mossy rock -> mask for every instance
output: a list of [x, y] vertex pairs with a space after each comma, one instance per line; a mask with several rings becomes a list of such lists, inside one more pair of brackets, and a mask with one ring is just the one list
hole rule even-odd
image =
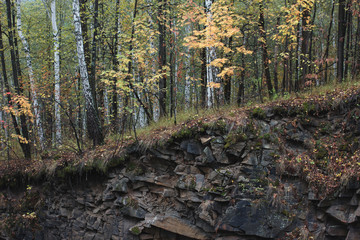
[[261, 108], [254, 108], [250, 113], [251, 117], [258, 119], [263, 120], [266, 118], [266, 114], [264, 110]]
[[274, 106], [272, 109], [272, 113], [273, 111], [274, 115], [283, 116], [287, 116], [288, 112], [288, 109], [286, 107], [280, 106]]
[[316, 105], [313, 103], [305, 102], [304, 104], [303, 102], [302, 109], [299, 110], [303, 113], [309, 114], [313, 114], [316, 113]]
[[225, 140], [225, 144], [224, 148], [226, 149], [230, 147], [232, 145], [236, 143], [241, 142], [247, 141], [248, 138], [247, 137], [245, 133], [230, 133], [230, 134], [226, 136]]

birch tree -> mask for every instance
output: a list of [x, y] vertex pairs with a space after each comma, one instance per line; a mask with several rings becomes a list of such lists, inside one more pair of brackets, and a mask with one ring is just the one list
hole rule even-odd
[[74, 22], [75, 36], [79, 66], [81, 81], [82, 81], [83, 93], [85, 100], [86, 117], [87, 123], [87, 128], [89, 136], [93, 141], [94, 146], [104, 143], [104, 139], [102, 131], [98, 114], [96, 110], [93, 96], [91, 90], [88, 75], [87, 66], [85, 60], [84, 48], [81, 27], [81, 23], [79, 7], [79, 0], [73, 0], [73, 10]]
[[48, 15], [51, 20], [52, 29], [53, 33], [54, 51], [54, 67], [55, 89], [55, 100], [54, 107], [55, 113], [54, 111], [55, 117], [55, 145], [58, 146], [62, 144], [61, 121], [61, 114], [60, 110], [61, 100], [60, 70], [60, 53], [59, 49], [60, 47], [58, 25], [57, 27], [56, 10], [56, 0], [51, 0], [50, 6], [50, 10], [47, 5], [45, 1], [46, 0], [42, 0], [47, 10]]
[[22, 42], [24, 51], [25, 52], [26, 60], [28, 71], [29, 79], [30, 83], [30, 87], [32, 99], [32, 103], [35, 115], [35, 120], [41, 149], [45, 149], [45, 140], [44, 136], [42, 123], [40, 114], [41, 110], [38, 101], [37, 91], [36, 89], [34, 76], [33, 72], [32, 61], [30, 53], [29, 46], [27, 40], [24, 35], [22, 30], [21, 13], [21, 0], [17, 0], [16, 4], [17, 8], [17, 26], [18, 34]]

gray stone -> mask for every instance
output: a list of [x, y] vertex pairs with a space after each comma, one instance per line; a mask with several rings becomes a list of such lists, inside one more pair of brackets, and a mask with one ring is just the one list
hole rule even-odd
[[195, 189], [198, 191], [200, 191], [203, 187], [205, 179], [204, 175], [200, 174], [196, 174], [195, 177], [196, 178], [195, 183], [196, 181]]
[[213, 154], [210, 148], [208, 147], [206, 147], [203, 152], [204, 152], [204, 153], [206, 157], [207, 163], [212, 163], [216, 161], [214, 156], [213, 155]]
[[187, 146], [186, 152], [187, 151], [189, 153], [196, 155], [201, 155], [202, 151], [202, 146], [198, 142], [190, 141]]
[[86, 232], [84, 238], [82, 239], [87, 240], [93, 240], [95, 236], [95, 233], [90, 232]]
[[249, 154], [248, 154], [244, 160], [243, 159], [242, 164], [248, 165], [251, 166], [255, 166], [259, 164], [258, 158], [255, 153], [251, 153]]
[[149, 221], [153, 227], [154, 226], [165, 230], [171, 232], [184, 236], [189, 238], [202, 240], [204, 239], [208, 239], [208, 235], [199, 228], [194, 226], [194, 225], [187, 221], [173, 216], [169, 216], [159, 217], [157, 216], [150, 220]]
[[246, 142], [238, 142], [240, 143], [231, 144], [233, 145], [229, 146], [227, 150], [225, 151], [229, 154], [234, 156], [235, 157], [240, 158], [244, 152], [244, 151], [246, 147]]
[[333, 217], [344, 223], [351, 223], [355, 221], [355, 218], [354, 211], [352, 211], [351, 207], [347, 205], [334, 205], [332, 206], [326, 210], [326, 214], [327, 213]]
[[124, 206], [122, 209], [122, 213], [125, 215], [136, 218], [141, 219], [145, 219], [146, 211], [140, 207], [134, 207], [127, 205], [129, 206]]
[[113, 191], [119, 192], [122, 193], [126, 193], [128, 192], [128, 188], [127, 184], [129, 181], [129, 179], [127, 178], [122, 178], [122, 179], [115, 183], [113, 187]]
[[358, 223], [358, 226], [351, 226], [346, 238], [346, 240], [360, 240], [360, 227]]
[[103, 199], [101, 200], [106, 201], [111, 201], [115, 199], [116, 198], [114, 194], [112, 192], [108, 192], [103, 195]]
[[349, 203], [349, 205], [354, 206], [358, 206], [359, 204], [359, 200], [357, 195], [355, 194], [354, 194]]
[[171, 189], [169, 189], [165, 188], [162, 195], [164, 198], [168, 198], [175, 197], [177, 195], [175, 190]]
[[251, 202], [244, 200], [240, 200], [234, 207], [230, 207], [227, 209], [225, 214], [219, 222], [217, 228], [224, 231], [235, 232], [243, 231], [247, 235], [253, 235], [264, 238], [275, 238], [279, 233], [285, 229], [290, 225], [292, 221], [286, 216], [280, 213], [276, 212], [273, 208], [269, 207], [261, 206], [256, 207], [252, 206]]
[[326, 233], [331, 236], [338, 237], [343, 237], [347, 236], [348, 232], [347, 227], [342, 225], [331, 225], [326, 227]]

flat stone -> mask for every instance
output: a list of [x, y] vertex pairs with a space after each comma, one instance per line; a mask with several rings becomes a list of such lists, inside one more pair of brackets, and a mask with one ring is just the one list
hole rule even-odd
[[187, 151], [189, 153], [196, 155], [201, 155], [202, 151], [202, 146], [198, 142], [190, 141], [187, 146], [186, 152]]
[[359, 204], [359, 200], [357, 195], [355, 194], [354, 194], [349, 203], [349, 205], [354, 206], [358, 206]]
[[344, 223], [351, 223], [355, 221], [355, 216], [352, 210], [352, 214], [351, 212], [351, 208], [347, 205], [334, 205], [332, 206], [326, 210], [326, 214], [327, 213], [338, 220]]
[[244, 232], [245, 235], [252, 235], [264, 238], [275, 238], [279, 233], [285, 229], [290, 225], [292, 221], [286, 216], [275, 211], [275, 209], [269, 206], [261, 206], [253, 207], [250, 201], [242, 200], [237, 202], [235, 206], [232, 206], [227, 209], [222, 219], [219, 220], [217, 227], [219, 230], [231, 232]]
[[86, 232], [88, 233], [85, 233], [85, 235], [83, 239], [86, 240], [93, 240], [95, 236], [95, 233], [90, 232]]
[[360, 240], [360, 226], [358, 225], [359, 226], [354, 227], [356, 226], [351, 226], [349, 231], [348, 232], [346, 239], [347, 240]]
[[119, 192], [122, 193], [126, 193], [128, 192], [128, 188], [127, 184], [129, 181], [129, 179], [127, 178], [123, 178], [117, 182], [113, 185], [113, 191]]
[[175, 217], [171, 216], [159, 217], [157, 216], [152, 219], [151, 220], [151, 225], [165, 230], [171, 232], [190, 238], [203, 240], [208, 238], [207, 234], [203, 231], [189, 222], [185, 220]]
[[211, 136], [209, 137], [201, 137], [200, 140], [202, 145], [206, 145], [210, 143], [210, 141], [214, 138]]
[[140, 219], [145, 219], [146, 211], [140, 207], [134, 208], [136, 207], [128, 206], [124, 206], [121, 211], [124, 215]]
[[177, 197], [175, 196], [177, 195], [175, 190], [171, 189], [169, 189], [165, 188], [163, 191], [162, 196], [165, 198]]
[[355, 211], [354, 214], [355, 216], [360, 217], [360, 204]]
[[246, 142], [239, 142], [237, 143], [236, 143], [228, 147], [229, 148], [225, 151], [229, 154], [234, 156], [238, 158], [241, 158], [242, 154], [243, 154], [246, 147]]
[[206, 147], [203, 152], [204, 152], [204, 153], [206, 157], [206, 162], [208, 163], [212, 163], [216, 161], [216, 160], [210, 148], [208, 147]]
[[348, 232], [347, 227], [342, 225], [332, 225], [327, 227], [326, 228], [326, 233], [331, 236], [342, 237], [347, 236]]
[[200, 174], [196, 174], [195, 177], [196, 178], [195, 183], [196, 181], [195, 189], [198, 191], [200, 191], [203, 187], [205, 179], [204, 175]]
[[251, 166], [255, 166], [259, 164], [258, 158], [255, 153], [251, 153], [249, 154], [248, 154], [242, 163], [243, 164]]

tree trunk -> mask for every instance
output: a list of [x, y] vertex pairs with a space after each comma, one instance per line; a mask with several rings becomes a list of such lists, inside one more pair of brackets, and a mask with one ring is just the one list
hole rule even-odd
[[103, 144], [104, 140], [99, 117], [97, 112], [95, 108], [94, 98], [92, 94], [91, 88], [89, 83], [88, 74], [85, 58], [83, 40], [81, 26], [81, 22], [79, 8], [79, 4], [78, 0], [73, 0], [73, 11], [74, 19], [75, 35], [77, 48], [77, 52], [79, 64], [80, 74], [83, 88], [83, 92], [85, 100], [85, 104], [87, 120], [87, 128], [89, 136], [93, 141], [94, 146], [101, 144]]
[[[15, 89], [17, 94], [21, 96], [23, 92], [22, 88], [20, 87], [18, 78], [19, 76], [19, 72], [20, 72], [18, 59], [16, 56], [15, 48], [16, 49], [13, 32], [12, 30], [9, 30], [8, 34], [8, 38], [10, 47], [10, 51], [13, 74], [13, 80]], [[27, 140], [25, 141], [29, 141], [29, 134], [25, 115], [21, 112], [20, 117], [22, 135], [17, 133], [17, 135], [21, 136]], [[8, 24], [8, 28], [11, 29], [13, 28], [12, 17], [11, 4], [10, 0], [6, 0], [7, 14]], [[24, 155], [25, 159], [31, 159], [31, 150], [29, 142], [24, 142], [20, 144], [22, 148]], [[21, 108], [20, 104], [18, 107]], [[20, 139], [19, 140], [21, 143]]]
[[98, 0], [95, 0], [94, 3], [94, 28], [92, 46], [91, 72], [90, 77], [90, 84], [93, 96], [94, 96], [95, 104], [96, 109], [97, 109], [96, 92], [96, 71], [97, 51], [97, 45], [98, 27]]
[[346, 13], [346, 24], [347, 26], [346, 41], [345, 55], [344, 62], [344, 79], [346, 80], [348, 73], [349, 67], [349, 63], [350, 53], [351, 53], [350, 49], [352, 38], [352, 14], [351, 7], [350, 3], [348, 3]]
[[32, 105], [34, 110], [35, 116], [35, 121], [36, 125], [41, 149], [44, 150], [45, 148], [45, 140], [43, 130], [42, 122], [40, 114], [41, 110], [38, 102], [37, 91], [36, 89], [34, 77], [31, 57], [29, 48], [27, 40], [23, 34], [22, 30], [21, 13], [21, 0], [17, 0], [16, 5], [17, 3], [17, 26], [18, 34], [22, 42], [24, 50], [26, 57], [26, 61], [28, 69], [29, 78], [30, 84], [30, 89], [32, 97]]
[[333, 21], [333, 18], [335, 6], [335, 0], [332, 0], [332, 8], [331, 12], [329, 25], [327, 37], [326, 44], [325, 52], [323, 60], [324, 63], [325, 61], [324, 76], [324, 82], [327, 82], [328, 80], [328, 62], [329, 52], [331, 37], [331, 33]]
[[262, 39], [261, 44], [263, 52], [263, 64], [265, 73], [265, 77], [268, 90], [269, 97], [272, 98], [273, 94], [273, 87], [271, 82], [271, 78], [269, 66], [269, 60], [267, 46], [266, 34], [265, 27], [264, 15], [263, 8], [263, 3], [261, 2], [259, 7], [260, 9], [259, 25], [260, 31], [260, 35]]
[[[274, 54], [274, 72], [273, 70], [274, 76], [274, 88], [276, 93], [278, 93], [279, 89], [278, 88], [278, 55], [279, 47], [277, 43], [275, 41]], [[280, 24], [280, 17], [277, 17], [276, 28], [276, 34], [278, 34], [278, 27]]]
[[[186, 48], [185, 69], [185, 88], [184, 90], [185, 110], [190, 108], [191, 94], [190, 71], [191, 65], [190, 60], [191, 62], [190, 52], [189, 48]], [[190, 25], [186, 26], [186, 35], [189, 36], [190, 34]]]
[[360, 73], [360, 55], [359, 51], [360, 47], [360, 16], [358, 16], [357, 21], [357, 27], [355, 39], [355, 44], [353, 60], [352, 73], [353, 76], [358, 76]]
[[159, 84], [159, 99], [160, 113], [160, 117], [162, 117], [166, 115], [166, 69], [165, 71], [166, 64], [166, 41], [165, 43], [166, 31], [165, 10], [166, 8], [167, 0], [158, 0], [159, 2], [158, 11], [158, 15], [159, 43], [159, 50], [158, 48], [159, 54], [158, 53], [159, 61], [159, 68], [162, 74], [162, 77], [160, 77]]
[[301, 90], [304, 88], [304, 85], [307, 79], [306, 79], [309, 72], [309, 45], [310, 35], [311, 33], [309, 27], [309, 22], [311, 6], [304, 6], [304, 8], [302, 12], [302, 22], [301, 26], [302, 26], [301, 36], [302, 40], [301, 41], [300, 62], [301, 74], [301, 78], [299, 78], [298, 89]]
[[[8, 107], [12, 107], [12, 98], [10, 85], [7, 76], [6, 65], [4, 53], [4, 47], [2, 35], [3, 34], [2, 30], [1, 17], [0, 18], [0, 54], [1, 68], [2, 70], [4, 83], [5, 91], [7, 99]], [[10, 113], [15, 132], [18, 136], [21, 136], [20, 128], [15, 115], [12, 112]], [[20, 145], [25, 156], [26, 156], [26, 152], [27, 148], [25, 143], [24, 143], [18, 139]]]
[[346, 28], [347, 26], [346, 19], [345, 0], [339, 0], [338, 21], [338, 36], [337, 57], [337, 78], [338, 82], [342, 82], [344, 77], [344, 64], [345, 44]]

